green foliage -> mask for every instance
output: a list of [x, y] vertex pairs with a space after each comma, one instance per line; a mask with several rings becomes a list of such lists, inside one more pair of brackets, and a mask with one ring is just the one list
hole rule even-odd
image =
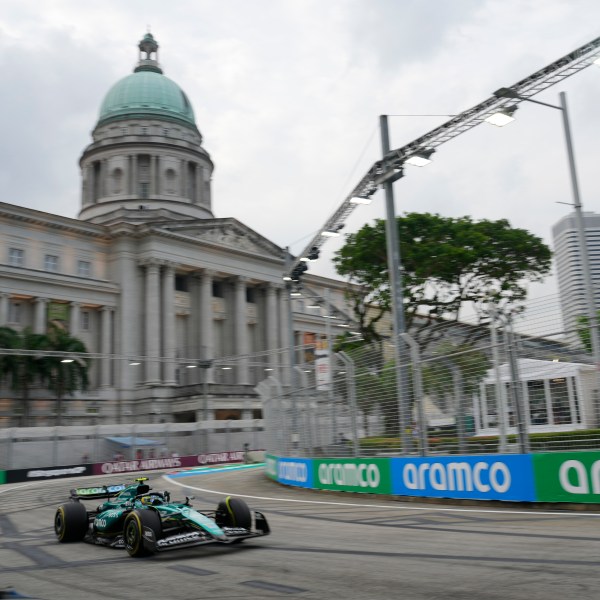
[[[539, 281], [550, 271], [551, 251], [542, 240], [525, 230], [512, 228], [507, 220], [490, 221], [486, 220], [474, 221], [469, 217], [453, 218], [427, 213], [408, 213], [397, 218], [402, 271], [406, 324], [423, 349], [430, 342], [431, 324], [441, 317], [447, 320], [458, 320], [461, 308], [467, 302], [472, 302], [481, 317], [485, 316], [486, 305], [493, 301], [500, 309], [507, 304], [513, 307], [527, 296], [526, 282]], [[366, 340], [378, 339], [376, 324], [391, 307], [386, 247], [385, 221], [380, 219], [372, 225], [366, 225], [357, 232], [346, 236], [346, 243], [336, 254], [334, 261], [337, 272], [363, 288], [361, 292], [349, 292], [363, 336]]]
[[[589, 317], [582, 315], [577, 317], [577, 333], [582, 344], [585, 349], [588, 353], [592, 353], [592, 347], [590, 330]], [[598, 311], [596, 316], [600, 324], [600, 311]]]
[[[80, 390], [84, 391], [88, 388], [89, 382], [88, 377], [89, 359], [76, 358], [73, 362], [65, 363], [62, 358], [54, 357], [46, 358], [50, 375], [47, 387], [57, 396], [57, 424], [61, 425], [62, 407], [62, 400], [64, 396], [72, 396], [75, 392]], [[71, 336], [62, 328], [55, 326], [50, 326], [48, 337], [50, 344], [50, 349], [63, 353], [75, 353], [79, 354], [87, 352], [85, 345], [77, 338]]]
[[[48, 349], [49, 341], [46, 335], [33, 333], [31, 329], [26, 327], [21, 333], [8, 327], [0, 327], [0, 348], [8, 350], [15, 350], [15, 352], [0, 355], [0, 379], [7, 382], [11, 390], [21, 395], [22, 409], [21, 426], [27, 426], [29, 419], [29, 399], [31, 387], [39, 383], [45, 384], [49, 378], [48, 366], [45, 360], [35, 355], [35, 351], [44, 351]], [[31, 354], [20, 354], [19, 350], [33, 351]]]
[[58, 425], [60, 424], [61, 412], [61, 400], [66, 395], [70, 395], [79, 390], [87, 390], [89, 360], [77, 359], [70, 363], [63, 363], [61, 358], [51, 355], [52, 351], [62, 352], [87, 353], [85, 346], [79, 339], [72, 336], [57, 326], [51, 325], [47, 334], [35, 334], [29, 327], [20, 332], [7, 327], [0, 327], [0, 348], [15, 351], [0, 355], [0, 379], [7, 382], [12, 390], [20, 395], [23, 407], [21, 426], [29, 425], [29, 400], [31, 388], [41, 384], [57, 396]]

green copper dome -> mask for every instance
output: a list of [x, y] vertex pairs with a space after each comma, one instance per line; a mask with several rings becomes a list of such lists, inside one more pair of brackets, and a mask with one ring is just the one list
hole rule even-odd
[[117, 82], [109, 91], [101, 105], [98, 125], [103, 125], [111, 121], [133, 118], [155, 117], [178, 122], [195, 128], [195, 120], [192, 107], [186, 95], [176, 83], [164, 76], [155, 57], [158, 47], [151, 34], [146, 34], [139, 45], [140, 51], [140, 60], [133, 73]]

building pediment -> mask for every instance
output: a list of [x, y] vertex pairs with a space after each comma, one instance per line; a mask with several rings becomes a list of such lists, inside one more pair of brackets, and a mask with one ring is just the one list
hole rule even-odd
[[156, 225], [154, 228], [177, 235], [194, 238], [202, 242], [232, 250], [245, 252], [256, 255], [264, 255], [270, 258], [277, 258], [284, 259], [284, 250], [237, 220], [232, 218], [221, 219], [195, 220], [191, 222], [181, 222]]

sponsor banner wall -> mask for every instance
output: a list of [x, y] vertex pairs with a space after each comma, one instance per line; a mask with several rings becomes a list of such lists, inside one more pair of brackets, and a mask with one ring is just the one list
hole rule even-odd
[[278, 460], [277, 456], [269, 455], [265, 455], [265, 473], [270, 479], [278, 480], [277, 464]]
[[159, 470], [183, 468], [232, 463], [239, 463], [244, 461], [244, 451], [226, 451], [224, 452], [178, 457], [159, 458], [134, 460], [112, 461], [103, 463], [99, 463], [92, 465], [93, 473], [95, 475], [118, 473], [124, 473], [151, 470]]
[[313, 487], [313, 471], [311, 459], [289, 458], [278, 458], [276, 466], [277, 480], [282, 483], [297, 486], [311, 488]]
[[27, 481], [33, 481], [83, 476], [92, 474], [91, 465], [71, 465], [67, 466], [53, 467], [44, 468], [11, 470], [6, 472], [6, 483], [17, 483]]
[[6, 483], [6, 475], [4, 471], [0, 471], [0, 485]]
[[600, 503], [600, 452], [591, 452], [550, 453], [533, 455], [533, 467], [537, 500], [543, 502]]
[[392, 493], [397, 495], [489, 500], [524, 501], [536, 501], [531, 455], [488, 455], [486, 456], [459, 456], [412, 458], [392, 458]]
[[313, 466], [313, 488], [323, 489], [384, 494], [390, 494], [392, 489], [391, 482], [391, 469], [389, 459], [383, 458], [357, 458], [353, 459], [338, 459], [312, 460]]

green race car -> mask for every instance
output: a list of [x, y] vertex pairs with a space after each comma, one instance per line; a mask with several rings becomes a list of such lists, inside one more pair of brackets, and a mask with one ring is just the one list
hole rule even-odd
[[[242, 499], [229, 496], [219, 502], [216, 511], [198, 511], [191, 506], [189, 497], [182, 502], [171, 502], [170, 492], [155, 492], [146, 484], [147, 478], [135, 479], [133, 483], [71, 489], [69, 502], [60, 505], [55, 513], [54, 528], [59, 542], [70, 542], [81, 541], [118, 548], [125, 548], [130, 556], [137, 557], [174, 549], [185, 548], [211, 543], [237, 543], [249, 538], [267, 535], [271, 532], [263, 513], [250, 509]], [[87, 510], [81, 499], [106, 499], [94, 511]]]

